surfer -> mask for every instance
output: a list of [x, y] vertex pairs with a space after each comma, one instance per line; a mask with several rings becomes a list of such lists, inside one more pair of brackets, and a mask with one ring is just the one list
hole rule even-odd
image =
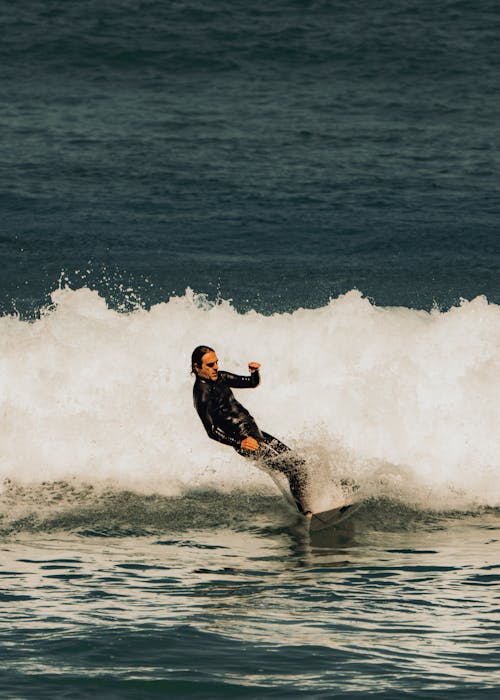
[[192, 371], [197, 377], [193, 388], [194, 405], [209, 437], [223, 444], [231, 446], [241, 455], [250, 459], [259, 460], [267, 470], [282, 472], [288, 480], [291, 493], [299, 511], [309, 518], [313, 515], [306, 505], [306, 480], [305, 463], [294, 454], [292, 450], [272, 435], [260, 430], [252, 416], [234, 397], [231, 388], [254, 388], [260, 384], [259, 365], [256, 361], [248, 364], [250, 376], [242, 376], [218, 370], [218, 357], [212, 348], [203, 345], [196, 347], [192, 354]]

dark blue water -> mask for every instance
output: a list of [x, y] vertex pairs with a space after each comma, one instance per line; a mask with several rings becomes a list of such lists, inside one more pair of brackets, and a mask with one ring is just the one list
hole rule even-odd
[[[0, 0], [0, 417], [0, 582], [0, 685], [2, 698], [295, 698], [497, 698], [500, 681], [498, 438], [498, 307], [500, 300], [500, 92], [500, 7], [491, 0], [390, 0], [160, 1]], [[314, 537], [278, 495], [239, 478], [228, 452], [210, 445], [193, 418], [186, 368], [191, 347], [213, 336], [232, 363], [257, 349], [268, 363], [268, 392], [253, 408], [269, 415], [286, 440], [333, 464], [371, 497], [347, 524]], [[221, 306], [204, 316], [193, 301], [123, 317], [105, 311], [86, 290], [96, 290], [114, 310], [148, 309], [185, 293], [187, 287], [213, 300], [230, 299], [235, 310], [270, 314], [310, 307], [319, 313], [292, 318], [239, 317]], [[388, 306], [445, 310], [481, 295], [488, 300], [440, 317], [379, 309]], [[320, 307], [354, 288], [371, 299], [372, 308], [350, 295], [329, 312]], [[60, 285], [85, 293], [58, 297], [58, 314], [43, 311]]]
[[238, 307], [270, 311], [323, 304], [330, 297], [356, 287], [382, 305], [447, 306], [482, 293], [498, 303], [499, 220], [498, 157], [500, 99], [497, 91], [499, 12], [495, 2], [278, 2], [121, 2], [24, 2], [21, 7], [1, 2], [3, 37], [0, 49], [2, 260], [1, 300], [4, 309], [32, 310], [41, 304], [64, 270], [73, 285], [91, 284], [116, 304], [124, 298], [119, 286], [132, 287], [147, 305], [186, 289], [234, 299]]

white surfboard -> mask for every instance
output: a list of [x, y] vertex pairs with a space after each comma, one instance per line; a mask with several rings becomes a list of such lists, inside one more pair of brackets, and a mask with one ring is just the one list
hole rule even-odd
[[315, 513], [309, 521], [309, 528], [310, 532], [315, 532], [336, 525], [340, 523], [352, 515], [362, 504], [361, 502], [355, 502], [321, 512]]

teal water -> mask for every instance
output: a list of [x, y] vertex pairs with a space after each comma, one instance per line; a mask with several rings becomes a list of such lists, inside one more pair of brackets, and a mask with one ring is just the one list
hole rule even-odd
[[23, 2], [22, 9], [3, 0], [0, 9], [5, 30], [0, 52], [0, 85], [2, 89], [0, 201], [2, 207], [0, 309], [31, 315], [45, 303], [63, 271], [74, 286], [92, 285], [115, 306], [125, 303], [130, 287], [146, 306], [187, 289], [234, 300], [238, 308], [269, 312], [324, 305], [329, 297], [357, 288], [380, 304], [430, 308], [434, 302], [444, 308], [482, 293], [498, 304], [499, 216], [498, 168], [499, 113], [497, 36], [500, 29], [498, 5], [491, 1], [445, 0], [438, 5], [428, 0], [383, 1], [374, 3], [312, 0], [244, 1], [113, 2]]
[[[215, 698], [224, 697], [403, 698], [496, 697], [500, 683], [499, 648], [500, 517], [497, 511], [449, 516], [407, 509], [390, 502], [371, 502], [341, 527], [311, 536], [278, 499], [219, 498], [208, 495], [157, 503], [156, 522], [146, 516], [142, 529], [127, 513], [94, 515], [93, 522], [100, 521], [101, 533], [84, 528], [85, 513], [72, 512], [72, 532], [61, 533], [56, 523], [40, 522], [34, 532], [11, 533], [2, 543], [1, 593], [2, 607], [2, 695], [11, 698], [89, 697], [118, 698], [157, 697]], [[216, 520], [207, 505], [218, 511]], [[190, 513], [197, 524], [189, 527]]]

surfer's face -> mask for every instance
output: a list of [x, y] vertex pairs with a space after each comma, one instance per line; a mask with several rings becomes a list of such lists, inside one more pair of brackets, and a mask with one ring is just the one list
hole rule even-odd
[[211, 351], [203, 355], [201, 362], [201, 367], [197, 368], [197, 373], [201, 378], [208, 379], [212, 381], [216, 381], [218, 377], [218, 360], [217, 356], [215, 352]]

